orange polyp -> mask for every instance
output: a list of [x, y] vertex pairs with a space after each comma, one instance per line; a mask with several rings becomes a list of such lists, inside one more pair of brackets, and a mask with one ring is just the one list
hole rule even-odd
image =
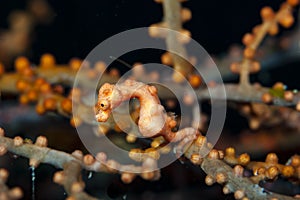
[[271, 95], [272, 94], [266, 93], [265, 92], [262, 96], [262, 101], [265, 103], [271, 103], [273, 99]]
[[74, 182], [73, 184], [72, 182], [71, 188], [71, 192], [76, 194], [77, 193], [81, 193], [82, 192], [84, 188], [84, 184], [83, 184], [80, 182]]
[[30, 90], [27, 94], [29, 101], [37, 101], [38, 97], [38, 95], [37, 91], [33, 90]]
[[293, 92], [291, 91], [285, 91], [284, 94], [284, 99], [287, 101], [292, 101], [294, 96]]
[[28, 104], [29, 103], [29, 99], [27, 95], [26, 94], [22, 94], [19, 98], [19, 102], [22, 104]]
[[173, 73], [172, 76], [173, 81], [177, 83], [182, 83], [185, 79], [185, 77], [179, 72], [175, 72], [177, 73]]
[[133, 64], [132, 72], [133, 76], [137, 78], [145, 76], [145, 68], [142, 63], [138, 62]]
[[49, 68], [54, 67], [54, 66], [56, 63], [55, 57], [51, 54], [48, 53], [43, 55], [42, 56], [40, 60], [40, 63], [41, 67], [45, 68]]
[[273, 19], [275, 15], [273, 9], [270, 7], [267, 6], [261, 9], [261, 13], [260, 13], [262, 18], [265, 20], [269, 20]]
[[116, 77], [120, 77], [120, 73], [118, 69], [114, 68], [112, 68], [109, 73], [110, 75], [111, 76]]
[[273, 86], [272, 88], [276, 90], [284, 90], [285, 87], [283, 83], [281, 82], [276, 82]]
[[161, 58], [161, 62], [166, 65], [172, 65], [173, 63], [173, 61], [170, 53], [169, 52], [165, 52], [167, 53], [162, 54]]
[[43, 84], [46, 83], [46, 80], [42, 78], [37, 78], [34, 83], [35, 86], [39, 87]]
[[282, 175], [286, 177], [291, 177], [294, 173], [295, 171], [293, 167], [291, 166], [284, 166], [282, 169]]
[[35, 109], [38, 114], [41, 115], [45, 113], [46, 111], [43, 105], [42, 104], [38, 104]]
[[48, 145], [48, 139], [44, 136], [38, 136], [36, 140], [35, 145], [36, 145], [40, 147], [47, 147]]
[[198, 88], [202, 83], [202, 79], [199, 75], [193, 74], [194, 75], [190, 75], [189, 78], [189, 82], [193, 88]]
[[237, 199], [243, 199], [245, 196], [245, 192], [242, 190], [236, 190], [234, 193], [234, 198]]
[[292, 6], [296, 6], [299, 5], [299, 0], [287, 0], [287, 3]]
[[29, 68], [25, 68], [21, 71], [22, 75], [24, 75], [26, 77], [32, 77], [34, 74], [33, 70], [31, 69], [33, 68], [27, 67]]
[[232, 73], [236, 73], [236, 74], [240, 73], [240, 64], [236, 62], [235, 62], [230, 65], [230, 69]]
[[271, 166], [271, 167], [267, 169], [266, 173], [266, 177], [270, 179], [273, 179], [277, 177], [279, 173], [279, 169], [275, 166]]
[[69, 95], [69, 98], [73, 99], [72, 100], [77, 102], [80, 101], [81, 95], [81, 90], [78, 88], [72, 88], [72, 89]]
[[88, 154], [83, 157], [83, 161], [85, 165], [92, 165], [95, 161], [95, 159], [92, 155]]
[[64, 111], [68, 113], [71, 113], [72, 111], [72, 101], [71, 100], [66, 98], [65, 100], [64, 98], [61, 102], [61, 107], [63, 110]]
[[191, 39], [191, 37], [190, 39], [191, 35], [190, 31], [186, 30], [187, 29], [183, 29], [179, 32], [182, 34], [179, 34], [177, 38], [179, 43], [185, 44], [189, 43]]
[[[121, 175], [121, 179], [123, 183], [128, 184], [132, 182], [134, 180], [135, 174], [131, 173], [123, 172]], [[158, 1], [157, 3], [159, 3]]]
[[181, 20], [184, 22], [188, 21], [192, 18], [192, 14], [190, 10], [186, 8], [182, 8], [184, 9], [181, 9]]
[[24, 80], [18, 80], [16, 84], [16, 88], [21, 92], [23, 92], [29, 89], [30, 86], [28, 82]]
[[244, 49], [244, 57], [249, 59], [253, 59], [255, 55], [255, 50], [249, 47], [248, 47]]
[[193, 164], [198, 165], [200, 165], [202, 163], [203, 159], [199, 154], [192, 154], [190, 158], [190, 160]]
[[205, 181], [206, 185], [210, 186], [214, 184], [215, 183], [215, 179], [210, 175], [207, 175], [205, 179]]
[[277, 35], [279, 31], [278, 25], [275, 23], [271, 25], [268, 31], [268, 33], [272, 36]]
[[30, 63], [28, 59], [26, 57], [20, 56], [22, 57], [18, 57], [15, 61], [15, 69], [19, 72], [21, 72], [25, 69], [30, 67]]
[[13, 141], [14, 139], [13, 143], [14, 141], [14, 146], [21, 146], [23, 143], [24, 142], [22, 137], [18, 136], [14, 137]]
[[244, 168], [240, 165], [236, 165], [233, 169], [235, 175], [239, 177], [242, 177], [244, 172]]
[[220, 184], [222, 184], [226, 182], [227, 180], [227, 178], [225, 174], [223, 173], [217, 173], [215, 179], [216, 177], [216, 182]]
[[132, 143], [136, 142], [137, 138], [135, 135], [129, 134], [126, 136], [126, 140], [128, 143]]
[[99, 61], [95, 63], [94, 68], [98, 73], [104, 73], [107, 67], [106, 63], [102, 61]]
[[51, 87], [49, 83], [46, 82], [42, 84], [41, 85], [39, 89], [40, 89], [40, 92], [45, 93], [47, 93], [51, 91]]
[[69, 64], [71, 69], [75, 71], [79, 70], [80, 66], [81, 67], [82, 62], [83, 61], [77, 58], [74, 58], [70, 60]]
[[295, 155], [291, 157], [291, 164], [290, 165], [294, 167], [296, 167], [300, 166], [300, 156], [299, 155]]
[[293, 25], [294, 21], [294, 17], [290, 14], [286, 14], [288, 15], [283, 16], [280, 18], [279, 19], [279, 23], [285, 28], [289, 28]]
[[160, 29], [159, 28], [160, 26], [156, 24], [152, 24], [154, 25], [150, 25], [148, 29], [148, 32], [150, 36], [155, 38], [156, 37], [162, 37], [163, 35]]
[[250, 73], [258, 73], [256, 72], [260, 71], [261, 67], [260, 63], [256, 61], [252, 62], [250, 70]]
[[248, 33], [246, 34], [245, 34], [242, 40], [243, 44], [246, 46], [250, 45], [253, 41], [254, 38], [253, 35], [254, 34]]
[[245, 166], [250, 162], [250, 158], [249, 154], [245, 153], [243, 154], [242, 154], [238, 157], [238, 161], [240, 165]]
[[188, 94], [185, 94], [183, 97], [183, 102], [187, 105], [192, 105], [193, 104], [195, 100], [192, 95]]
[[54, 65], [55, 65], [56, 61], [55, 62], [55, 58], [52, 54], [46, 53], [47, 54], [43, 54], [40, 60], [41, 66], [44, 67], [50, 67]]
[[76, 117], [72, 117], [70, 121], [71, 126], [76, 127], [80, 126], [82, 122], [82, 120], [80, 118]]
[[277, 164], [278, 162], [278, 156], [274, 153], [269, 153], [266, 157], [265, 161], [266, 163]]
[[57, 101], [53, 98], [48, 98], [44, 100], [43, 105], [45, 109], [51, 111], [55, 110], [57, 105]]

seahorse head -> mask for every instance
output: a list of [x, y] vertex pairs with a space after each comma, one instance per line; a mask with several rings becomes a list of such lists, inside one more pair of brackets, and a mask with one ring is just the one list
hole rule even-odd
[[100, 122], [104, 122], [107, 121], [113, 109], [121, 103], [120, 96], [120, 92], [114, 85], [107, 83], [105, 83], [99, 90], [98, 96], [98, 100], [95, 106], [96, 115], [96, 119]]

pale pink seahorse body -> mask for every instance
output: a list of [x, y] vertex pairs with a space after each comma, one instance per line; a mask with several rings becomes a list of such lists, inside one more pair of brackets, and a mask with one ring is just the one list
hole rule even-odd
[[138, 98], [140, 102], [140, 117], [138, 122], [138, 126], [140, 131], [143, 136], [148, 137], [152, 137], [160, 134], [165, 128], [167, 117], [168, 117], [163, 106], [160, 103], [160, 101], [157, 95], [157, 89], [153, 86], [147, 85], [143, 83], [132, 80], [126, 80], [124, 83], [113, 85], [107, 83], [102, 86], [99, 91], [98, 98], [98, 102], [96, 106], [96, 117], [98, 121], [103, 122], [107, 120], [109, 116], [111, 111], [118, 106], [122, 102], [132, 98]]

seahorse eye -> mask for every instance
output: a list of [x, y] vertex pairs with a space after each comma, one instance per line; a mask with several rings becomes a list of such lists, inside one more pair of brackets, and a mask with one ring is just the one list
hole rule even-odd
[[108, 109], [109, 107], [110, 106], [108, 101], [106, 100], [101, 100], [98, 105], [100, 105], [100, 109], [104, 111]]

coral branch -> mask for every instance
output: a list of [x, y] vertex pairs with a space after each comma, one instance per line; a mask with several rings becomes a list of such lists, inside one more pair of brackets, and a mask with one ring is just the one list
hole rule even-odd
[[60, 151], [59, 151], [45, 147], [40, 147], [33, 144], [27, 144], [25, 143], [20, 146], [16, 146], [13, 139], [8, 138], [4, 137], [0, 137], [0, 142], [1, 146], [4, 146], [7, 150], [8, 151], [21, 156], [28, 158], [34, 159], [40, 161], [41, 163], [45, 163], [50, 164], [58, 168], [63, 168], [64, 163], [67, 163], [73, 161], [81, 163], [76, 158], [67, 153]]
[[[198, 136], [197, 138], [187, 150], [184, 155], [188, 159], [194, 164], [200, 166], [203, 171], [207, 174], [205, 181], [207, 185], [211, 185], [216, 182], [224, 186], [223, 191], [225, 194], [234, 193], [235, 199], [241, 199], [244, 197], [247, 199], [294, 199], [291, 197], [270, 192], [258, 185], [258, 181], [255, 181], [256, 179], [263, 180], [270, 176], [266, 173], [265, 174], [257, 173], [258, 169], [264, 168], [265, 172], [272, 167], [276, 166], [285, 177], [297, 177], [297, 174], [295, 168], [299, 166], [299, 156], [293, 156], [286, 165], [278, 164], [278, 159], [273, 162], [269, 155], [265, 162], [260, 162], [250, 161], [250, 158], [248, 154], [242, 154], [238, 157], [235, 156], [235, 148], [227, 148], [225, 152], [214, 149], [210, 150], [211, 144], [208, 143], [206, 137], [202, 136]], [[254, 171], [255, 177], [244, 177], [244, 168], [241, 166], [245, 166], [249, 169]], [[207, 156], [203, 157], [205, 152], [210, 152]], [[272, 178], [273, 179], [280, 173], [276, 173]]]
[[[174, 0], [164, 0], [159, 2], [163, 4], [164, 16], [163, 22], [150, 26], [149, 31], [150, 36], [155, 37], [162, 37], [166, 39], [167, 50], [169, 51], [162, 56], [162, 61], [166, 58], [169, 62], [162, 62], [165, 64], [173, 64], [175, 71], [180, 73], [173, 73], [173, 80], [177, 82], [181, 82], [183, 77], [188, 77], [193, 71], [193, 66], [188, 60], [183, 59], [187, 57], [187, 52], [184, 46], [184, 44], [189, 42], [190, 38], [190, 32], [182, 28], [182, 22], [189, 20], [191, 17], [191, 12], [187, 9], [182, 9], [181, 6], [180, 1]], [[169, 29], [171, 30], [166, 30], [162, 31], [156, 27], [160, 27]]]
[[[239, 102], [258, 102], [265, 103], [262, 98], [264, 94], [268, 93], [273, 89], [271, 88], [263, 87], [258, 85], [250, 86], [249, 90], [239, 90], [239, 84], [225, 84], [224, 86], [218, 85], [211, 87], [210, 86], [208, 91], [208, 89], [199, 89], [195, 90], [196, 95], [199, 100], [206, 100], [208, 99], [213, 100], [217, 100], [221, 98], [223, 93], [224, 88], [225, 89], [226, 95], [226, 100], [230, 101]], [[271, 101], [267, 103], [282, 106], [296, 106], [300, 100], [300, 96], [299, 92], [295, 92], [292, 100], [287, 100], [280, 96], [273, 96]], [[173, 95], [169, 91], [165, 90], [162, 86], [156, 85], [158, 92], [159, 98], [166, 99]], [[174, 90], [179, 91], [179, 94], [184, 94], [184, 87], [180, 86], [174, 86]], [[183, 97], [182, 95], [178, 97]]]
[[[83, 191], [84, 185], [80, 177], [80, 171], [84, 169], [97, 172], [114, 173], [120, 173], [124, 182], [129, 184], [138, 175], [147, 180], [157, 180], [160, 176], [160, 171], [156, 169], [156, 160], [150, 157], [146, 157], [144, 158], [141, 166], [129, 165], [123, 165], [113, 160], [107, 160], [107, 156], [103, 153], [99, 153], [95, 159], [90, 155], [83, 156], [82, 152], [78, 151], [75, 151], [71, 154], [45, 147], [47, 143], [43, 136], [38, 138], [35, 144], [28, 143], [24, 143], [22, 138], [18, 137], [12, 139], [5, 137], [3, 129], [0, 129], [0, 155], [4, 155], [7, 151], [30, 159], [30, 165], [37, 167], [40, 163], [44, 163], [52, 165], [60, 169], [64, 169], [63, 173], [57, 172], [54, 177], [54, 181], [64, 186], [64, 187], [68, 194], [76, 199], [95, 199]], [[135, 174], [131, 172], [137, 172]]]
[[240, 73], [240, 90], [246, 90], [250, 88], [249, 74], [256, 72], [260, 70], [260, 64], [252, 59], [255, 57], [256, 50], [264, 38], [267, 34], [274, 35], [278, 34], [278, 27], [277, 23], [281, 24], [283, 27], [288, 28], [294, 23], [294, 19], [292, 15], [292, 11], [294, 6], [296, 6], [300, 3], [296, 1], [287, 1], [282, 4], [279, 11], [275, 14], [270, 7], [264, 7], [261, 11], [261, 15], [263, 19], [263, 23], [257, 26], [253, 29], [253, 33], [248, 33], [244, 36], [243, 41], [244, 45], [246, 46], [244, 50], [244, 57], [241, 63], [233, 63], [231, 67], [232, 71]]
[[252, 183], [249, 179], [244, 177], [240, 177], [236, 175], [231, 167], [223, 162], [223, 161], [217, 159], [213, 159], [205, 158], [202, 163], [201, 167], [206, 173], [212, 177], [216, 177], [219, 173], [225, 174], [227, 180], [225, 184], [226, 189], [229, 189], [230, 192], [234, 192], [240, 190], [242, 190], [245, 194], [245, 196], [249, 199], [257, 200], [272, 199], [285, 200], [294, 199], [294, 198], [278, 194], [275, 194], [271, 192], [267, 192], [256, 184]]
[[[70, 69], [70, 66], [65, 65], [62, 65], [58, 66], [54, 66], [48, 69], [39, 68], [33, 69], [33, 71], [37, 77], [43, 78], [48, 82], [52, 84], [63, 84], [69, 86], [73, 86], [73, 84], [77, 74], [77, 71], [75, 70]], [[24, 78], [24, 76], [20, 74], [14, 73], [6, 73], [2, 75], [0, 75], [0, 92], [3, 93], [7, 93], [18, 94], [17, 83], [17, 81]], [[81, 82], [87, 85], [84, 86], [90, 87], [94, 87], [93, 82], [85, 78], [88, 77], [89, 70], [86, 70], [86, 73], [82, 73], [81, 76], [77, 77], [80, 81], [80, 78], [86, 80]], [[101, 78], [101, 83], [109, 82], [113, 83], [118, 81], [115, 77], [112, 77], [107, 74], [103, 74]]]
[[65, 169], [61, 172], [56, 172], [55, 176], [54, 177], [54, 182], [56, 182], [63, 185], [69, 197], [69, 198], [73, 198], [77, 200], [95, 200], [97, 199], [83, 192], [84, 187], [84, 183], [81, 179], [81, 172], [82, 168], [80, 164], [77, 162], [71, 161], [66, 163], [65, 162], [63, 169]]
[[[187, 58], [187, 53], [185, 48], [182, 43], [178, 40], [178, 35], [173, 33], [174, 32], [168, 32], [166, 38], [166, 42], [168, 50], [172, 53], [171, 54], [174, 65], [174, 69], [183, 74], [185, 77], [192, 72], [193, 69], [191, 64], [187, 61], [182, 58]], [[169, 29], [180, 32], [182, 32], [181, 10], [180, 2], [177, 0], [163, 0], [162, 2], [164, 10], [164, 21]]]

